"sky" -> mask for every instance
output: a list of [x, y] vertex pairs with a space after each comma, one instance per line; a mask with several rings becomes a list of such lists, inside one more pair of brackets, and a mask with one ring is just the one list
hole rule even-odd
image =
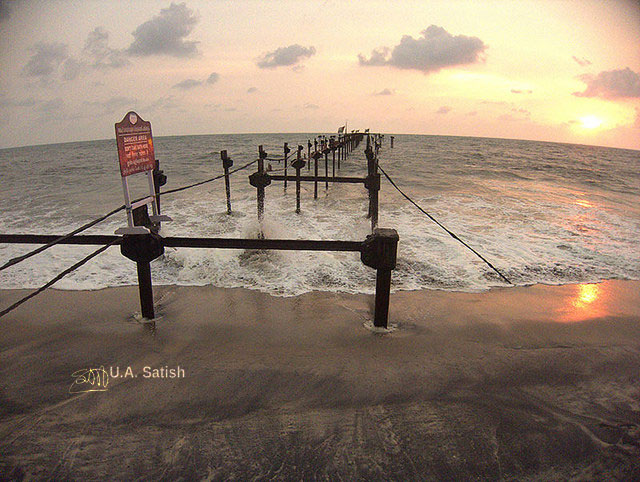
[[0, 0], [0, 148], [30, 145], [114, 138], [114, 126], [130, 109], [152, 124], [154, 136], [266, 132], [334, 132], [347, 121], [347, 130], [371, 128], [372, 132], [514, 138], [640, 149], [640, 3], [636, 1], [543, 0], [445, 1], [218, 0], [177, 2], [150, 0], [75, 1]]

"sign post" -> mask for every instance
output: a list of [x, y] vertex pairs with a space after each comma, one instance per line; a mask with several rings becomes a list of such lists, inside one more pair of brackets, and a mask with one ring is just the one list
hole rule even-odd
[[[158, 206], [158, 194], [155, 188], [153, 172], [156, 165], [151, 127], [151, 123], [144, 120], [131, 110], [126, 114], [121, 122], [115, 124], [116, 139], [118, 150], [119, 163], [123, 186], [127, 219], [127, 227], [116, 230], [115, 234], [149, 234], [148, 228], [134, 225], [133, 210], [139, 206], [151, 204], [152, 208], [152, 215], [150, 219], [153, 223], [172, 220], [167, 216], [160, 216]], [[139, 173], [145, 173], [148, 179], [149, 189], [149, 196], [132, 203], [130, 198], [127, 177]]]

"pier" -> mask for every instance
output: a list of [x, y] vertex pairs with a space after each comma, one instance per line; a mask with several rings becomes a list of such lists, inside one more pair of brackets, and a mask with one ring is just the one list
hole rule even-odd
[[[125, 205], [66, 235], [22, 234], [0, 234], [0, 243], [41, 244], [40, 248], [7, 262], [0, 270], [7, 268], [52, 246], [59, 244], [101, 246], [100, 252], [112, 246], [119, 246], [123, 256], [136, 263], [141, 311], [142, 316], [152, 323], [155, 317], [151, 271], [151, 262], [163, 255], [165, 247], [186, 248], [317, 251], [334, 251], [359, 253], [363, 264], [376, 270], [376, 281], [373, 326], [387, 329], [391, 286], [391, 274], [396, 265], [399, 236], [396, 230], [378, 227], [378, 194], [380, 187], [377, 158], [383, 135], [370, 133], [368, 129], [363, 133], [357, 131], [330, 136], [321, 135], [307, 141], [307, 156], [301, 143], [293, 152], [286, 141], [283, 146], [282, 157], [270, 157], [261, 144], [258, 148], [258, 158], [232, 171], [233, 164], [232, 155], [226, 150], [219, 151], [224, 174], [211, 179], [163, 192], [161, 188], [167, 180], [157, 159], [144, 171], [149, 179], [150, 196], [135, 200], [130, 199], [125, 175], [123, 170], [123, 187], [125, 194]], [[301, 215], [301, 183], [314, 183], [314, 199], [318, 198], [318, 183], [324, 183], [325, 191], [334, 183], [362, 184], [370, 195], [366, 216], [371, 219], [371, 233], [362, 241], [298, 239], [266, 239], [261, 229], [257, 239], [237, 238], [170, 237], [160, 236], [161, 222], [171, 220], [160, 212], [160, 200], [162, 196], [194, 187], [224, 177], [227, 213], [232, 214], [232, 194], [230, 178], [233, 173], [245, 169], [257, 163], [257, 170], [248, 176], [249, 183], [256, 188], [257, 217], [261, 223], [264, 216], [266, 188], [273, 183], [282, 182], [285, 191], [289, 183], [296, 183], [296, 213]], [[117, 230], [115, 235], [82, 235], [78, 233], [122, 210], [127, 211], [128, 227]], [[367, 164], [362, 176], [340, 176], [340, 170], [351, 154], [366, 139], [365, 153]], [[1, 312], [2, 316], [45, 289], [63, 276], [76, 269], [99, 253], [97, 251], [59, 275], [45, 286]], [[271, 173], [265, 169], [265, 161], [282, 163], [282, 174]], [[309, 172], [313, 161], [313, 175], [301, 175], [305, 164]], [[324, 162], [324, 176], [319, 172], [322, 159]], [[288, 167], [295, 169], [295, 176], [288, 173]], [[130, 112], [118, 126], [126, 124]], [[148, 215], [148, 206], [152, 206], [153, 216]]]

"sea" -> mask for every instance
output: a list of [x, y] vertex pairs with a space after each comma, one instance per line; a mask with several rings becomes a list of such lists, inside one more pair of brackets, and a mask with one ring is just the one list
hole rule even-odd
[[[379, 164], [410, 198], [499, 269], [514, 285], [588, 283], [611, 279], [640, 279], [640, 151], [580, 145], [505, 139], [395, 134], [394, 147], [390, 147], [390, 134], [385, 134], [379, 154]], [[267, 238], [363, 241], [372, 228], [367, 218], [368, 194], [361, 184], [318, 184], [318, 199], [313, 198], [313, 183], [303, 183], [300, 215], [295, 212], [295, 184], [274, 182], [266, 188], [265, 216], [261, 225], [257, 219], [256, 190], [247, 179], [256, 166], [231, 175], [232, 215], [227, 214], [223, 179], [161, 197], [161, 210], [173, 220], [163, 223], [161, 235], [170, 236], [226, 237], [256, 238], [262, 231]], [[0, 233], [64, 234], [124, 204], [115, 139], [0, 149]], [[152, 262], [152, 277], [155, 285], [210, 285], [229, 288], [241, 287], [288, 297], [315, 290], [352, 293], [375, 292], [375, 271], [362, 263], [357, 252], [256, 251], [220, 249], [166, 248], [163, 256]], [[393, 291], [430, 289], [474, 292], [507, 286], [486, 264], [417, 209], [383, 178], [380, 193], [379, 227], [396, 229], [399, 234], [398, 263], [391, 280]], [[255, 134], [155, 137], [155, 153], [167, 178], [166, 191], [222, 174], [221, 150], [227, 150], [236, 168], [257, 158], [260, 144], [274, 160], [283, 156], [283, 142], [295, 149], [320, 134]], [[92, 246], [59, 245], [0, 272], [0, 289], [37, 288], [97, 248]], [[54, 285], [58, 289], [83, 290], [137, 284], [136, 264], [122, 256], [118, 247], [112, 247]], [[364, 142], [339, 167], [341, 176], [366, 176]], [[110, 234], [127, 223], [123, 210], [83, 234]], [[0, 244], [0, 264], [32, 249], [34, 245]], [[148, 188], [144, 174], [131, 177], [131, 196], [142, 197]], [[274, 171], [282, 168], [282, 162], [268, 161]]]

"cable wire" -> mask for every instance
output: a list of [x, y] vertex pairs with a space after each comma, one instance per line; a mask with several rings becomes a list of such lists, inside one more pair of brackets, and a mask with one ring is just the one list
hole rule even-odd
[[458, 241], [466, 247], [482, 260], [504, 280], [509, 284], [513, 285], [513, 283], [494, 266], [474, 249], [461, 239], [454, 233], [447, 228], [419, 205], [399, 188], [395, 182], [390, 177], [378, 163], [378, 168], [397, 191], [424, 214], [445, 231], [454, 239]]
[[120, 237], [103, 246], [65, 270], [56, 276], [44, 285], [35, 291], [24, 297], [7, 308], [0, 312], [0, 317], [1, 317], [9, 313], [28, 300], [41, 293], [68, 274], [74, 271], [86, 263], [93, 258], [97, 256], [116, 243], [120, 242]]
[[102, 216], [82, 226], [67, 234], [61, 236], [46, 244], [39, 247], [32, 251], [17, 257], [10, 260], [0, 267], [0, 271], [5, 269], [29, 258], [61, 242], [66, 240], [75, 235], [95, 225], [120, 211], [125, 209], [125, 205], [121, 205], [121, 206]]
[[[221, 175], [201, 181], [185, 186], [165, 191], [159, 193], [158, 196], [162, 196], [168, 194], [176, 193], [217, 180], [225, 177], [225, 174], [221, 174]], [[241, 170], [245, 169], [259, 161], [258, 160], [254, 160], [240, 167], [229, 172], [229, 176], [230, 175]]]
[[[29, 258], [46, 250], [103, 221], [113, 215], [125, 209], [126, 205], [121, 206], [98, 218], [77, 228], [71, 232], [61, 236], [48, 243], [41, 246], [29, 252], [9, 260], [4, 265], [0, 266], [1, 271]], [[175, 193], [213, 181], [221, 178], [225, 176], [223, 173], [222, 175], [182, 187], [158, 193], [158, 197], [163, 195]], [[257, 159], [229, 172], [230, 175], [246, 168], [257, 162]], [[143, 197], [133, 201], [136, 202], [145, 198]]]

